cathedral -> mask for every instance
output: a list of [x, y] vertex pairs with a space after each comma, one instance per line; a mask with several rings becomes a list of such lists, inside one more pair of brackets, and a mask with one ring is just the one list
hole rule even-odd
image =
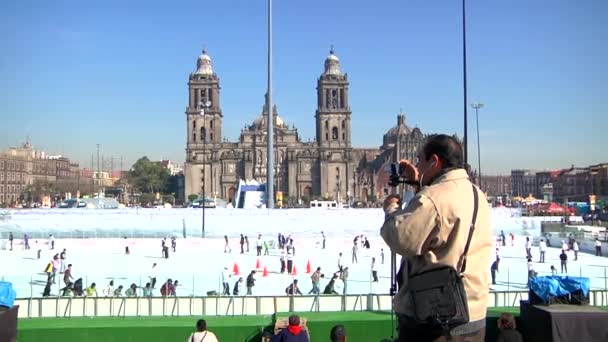
[[324, 70], [317, 81], [317, 108], [315, 112], [316, 138], [309, 142], [302, 141], [296, 127], [289, 127], [279, 115], [276, 105], [269, 109], [267, 98], [260, 114], [251, 124], [242, 129], [238, 141], [227, 141], [222, 135], [223, 112], [221, 107], [220, 82], [218, 75], [213, 72], [212, 61], [205, 49], [198, 58], [196, 71], [190, 74], [188, 83], [189, 99], [186, 114], [187, 135], [185, 172], [185, 197], [193, 194], [208, 197], [217, 197], [230, 201], [234, 199], [239, 180], [256, 180], [262, 182], [266, 181], [267, 123], [271, 111], [273, 120], [275, 191], [283, 193], [285, 203], [293, 204], [314, 199], [331, 199], [346, 202], [354, 201], [373, 202], [389, 194], [387, 167], [397, 159], [414, 160], [418, 149], [426, 138], [419, 129], [407, 127], [405, 115], [399, 112], [396, 125], [387, 131], [379, 148], [353, 148], [351, 138], [352, 113], [349, 101], [349, 85], [348, 74], [341, 72], [340, 61], [332, 49], [324, 63]]

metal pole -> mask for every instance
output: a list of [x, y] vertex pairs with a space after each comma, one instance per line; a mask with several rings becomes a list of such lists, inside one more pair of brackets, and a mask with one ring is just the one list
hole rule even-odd
[[478, 185], [483, 192], [482, 185], [482, 178], [481, 167], [480, 146], [480, 139], [479, 128], [478, 113], [478, 109], [483, 108], [483, 103], [473, 103], [472, 106], [475, 110], [476, 118], [477, 142], [478, 156]]
[[100, 159], [99, 155], [100, 151], [100, 144], [97, 144], [97, 166], [98, 172], [97, 176], [98, 180], [97, 197], [98, 199], [99, 197], [99, 196], [101, 185], [100, 176], [101, 178], [100, 163]]
[[268, 45], [267, 80], [268, 110], [267, 129], [268, 129], [267, 136], [267, 179], [266, 183], [267, 199], [267, 209], [274, 209], [274, 173], [273, 150], [273, 117], [272, 94], [272, 0], [268, 0]]
[[463, 141], [464, 167], [468, 164], [468, 131], [467, 127], [468, 123], [467, 102], [467, 70], [466, 47], [466, 11], [465, 0], [462, 0], [462, 32], [463, 38], [462, 42], [463, 54], [463, 78], [464, 112], [464, 134]]

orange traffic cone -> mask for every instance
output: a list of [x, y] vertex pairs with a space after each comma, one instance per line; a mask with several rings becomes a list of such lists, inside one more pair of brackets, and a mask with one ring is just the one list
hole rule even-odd
[[310, 260], [307, 261], [306, 271], [307, 275], [309, 273], [311, 273], [311, 269]]
[[268, 271], [266, 265], [263, 270], [263, 277], [267, 277], [268, 275]]
[[256, 263], [256, 267], [254, 268], [259, 269], [260, 267], [260, 259], [258, 258]]
[[294, 265], [293, 264], [293, 268], [292, 275], [294, 276], [298, 275], [297, 274], [296, 266]]
[[235, 261], [233, 269], [233, 272], [235, 275], [239, 275], [239, 270], [238, 265]]

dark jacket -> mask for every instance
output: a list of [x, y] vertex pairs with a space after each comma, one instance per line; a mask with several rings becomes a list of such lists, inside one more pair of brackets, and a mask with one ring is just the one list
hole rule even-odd
[[247, 287], [251, 287], [255, 286], [255, 280], [252, 273], [247, 277], [246, 281], [246, 285]]
[[523, 342], [523, 339], [521, 334], [516, 330], [501, 330], [499, 334], [497, 340], [497, 342]]
[[301, 331], [298, 335], [294, 335], [290, 333], [287, 329], [282, 329], [277, 335], [273, 336], [272, 340], [270, 341], [275, 342], [309, 342], [308, 336], [304, 330]]

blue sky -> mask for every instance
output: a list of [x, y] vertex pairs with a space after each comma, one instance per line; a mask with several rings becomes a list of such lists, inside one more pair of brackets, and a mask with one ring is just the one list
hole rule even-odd
[[[223, 136], [236, 141], [242, 127], [260, 115], [266, 83], [266, 0], [182, 1], [58, 1], [8, 0], [0, 2], [0, 150], [17, 144], [29, 136], [36, 147], [74, 158], [87, 167], [98, 142], [105, 156], [123, 156], [126, 166], [144, 154], [152, 159], [169, 158], [181, 163], [184, 159], [188, 73], [193, 71], [202, 47], [206, 46], [222, 83]], [[608, 0], [521, 0], [499, 1], [468, 0], [468, 33], [469, 103], [477, 100], [485, 103], [479, 118], [483, 173], [504, 174], [513, 168], [548, 169], [608, 161], [605, 150], [608, 104]], [[393, 126], [401, 107], [410, 125], [419, 127], [425, 132], [463, 133], [462, 66], [460, 1], [434, 1], [274, 0], [274, 100], [283, 119], [295, 124], [304, 139], [314, 138], [315, 88], [331, 43], [350, 78], [353, 142], [356, 147], [380, 146], [383, 133]], [[470, 111], [470, 164], [477, 165], [474, 112]]]

